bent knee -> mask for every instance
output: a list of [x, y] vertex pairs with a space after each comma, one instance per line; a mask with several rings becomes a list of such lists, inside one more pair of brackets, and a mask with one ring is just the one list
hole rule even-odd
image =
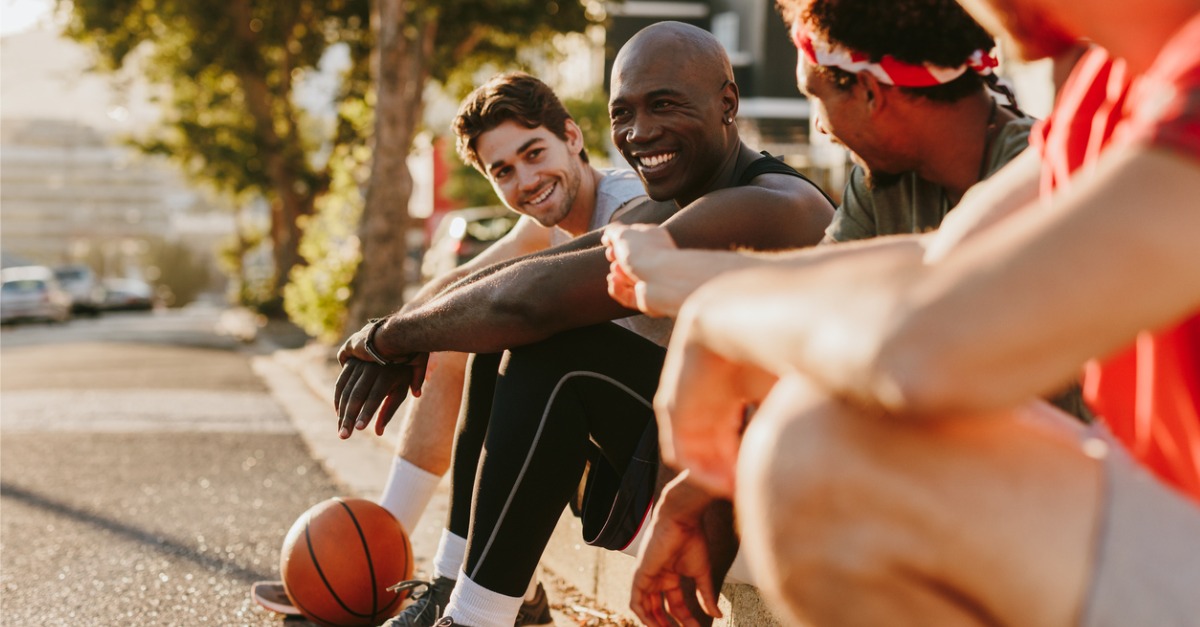
[[[1062, 436], [1005, 416], [938, 423], [916, 423], [856, 413], [853, 408], [815, 392], [802, 381], [783, 381], [771, 394], [746, 431], [738, 466], [737, 513], [746, 555], [768, 595], [800, 617], [833, 617], [846, 608], [833, 605], [848, 595], [872, 599], [876, 605], [914, 608], [924, 598], [923, 613], [946, 612], [948, 616], [996, 616], [1016, 599], [1037, 599], [1039, 590], [1057, 589], [1052, 577], [1029, 577], [1027, 568], [1041, 555], [1061, 555], [1070, 544], [1068, 563], [1087, 563], [1084, 548], [1096, 496], [1095, 463], [1065, 453]], [[1072, 582], [1066, 598], [1078, 593], [1078, 572], [1061, 573], [1057, 578]], [[1013, 581], [1037, 581], [999, 588], [993, 579], [1008, 574]], [[1024, 516], [1006, 516], [1018, 504]], [[989, 564], [983, 571], [970, 565]]]
[[894, 460], [878, 453], [881, 445], [894, 436], [884, 417], [858, 415], [851, 407], [820, 393], [803, 380], [782, 379], [747, 428], [738, 462], [737, 515], [747, 556], [760, 582], [766, 582], [767, 595], [787, 604], [797, 615], [828, 616], [841, 610], [835, 604], [848, 593], [859, 591], [883, 602], [887, 590], [898, 589], [892, 580], [896, 565], [921, 561], [922, 542], [937, 543], [929, 520], [938, 518], [939, 505], [909, 482], [911, 478], [895, 471]]

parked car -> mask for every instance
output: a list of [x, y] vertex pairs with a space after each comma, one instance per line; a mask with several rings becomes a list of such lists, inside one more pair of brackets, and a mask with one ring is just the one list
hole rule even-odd
[[102, 307], [106, 310], [148, 310], [153, 309], [155, 302], [154, 289], [147, 283], [139, 279], [127, 278], [107, 278], [102, 281], [105, 296]]
[[45, 320], [63, 323], [71, 317], [71, 297], [60, 286], [52, 270], [43, 266], [22, 266], [6, 268], [0, 271], [0, 323], [7, 324], [22, 320]]
[[104, 291], [99, 280], [92, 269], [88, 266], [80, 264], [73, 264], [58, 267], [54, 269], [54, 273], [61, 287], [72, 297], [72, 312], [94, 314], [99, 312], [103, 304], [104, 298]]
[[423, 258], [421, 269], [423, 278], [427, 280], [444, 273], [473, 258], [511, 230], [519, 220], [519, 215], [503, 206], [484, 206], [450, 211], [441, 220], [432, 238], [430, 245]]

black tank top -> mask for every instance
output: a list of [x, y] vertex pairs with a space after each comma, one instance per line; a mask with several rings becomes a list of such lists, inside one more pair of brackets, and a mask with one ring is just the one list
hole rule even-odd
[[781, 159], [763, 151], [763, 157], [752, 162], [742, 173], [737, 182], [737, 186], [744, 186], [749, 184], [753, 179], [762, 174], [777, 173], [798, 177], [806, 181], [821, 193], [832, 206], [836, 209], [836, 204], [825, 191], [801, 173], [785, 163]]

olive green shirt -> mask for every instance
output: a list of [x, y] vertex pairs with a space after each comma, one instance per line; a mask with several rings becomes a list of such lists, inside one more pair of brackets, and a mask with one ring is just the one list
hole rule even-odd
[[[826, 232], [826, 240], [841, 242], [898, 234], [919, 233], [937, 229], [952, 208], [943, 187], [919, 178], [915, 173], [907, 173], [893, 185], [872, 190], [865, 183], [865, 173], [860, 166], [854, 166], [844, 193], [843, 200]], [[990, 148], [983, 178], [987, 178], [1013, 159], [1027, 147], [1031, 128], [1035, 122], [1031, 117], [1015, 118], [1001, 128]]]
[[[826, 242], [842, 242], [871, 238], [877, 236], [925, 232], [937, 229], [952, 208], [942, 187], [924, 180], [911, 173], [905, 175], [896, 184], [872, 191], [864, 182], [865, 173], [860, 166], [855, 166], [844, 194], [843, 200], [826, 232]], [[1001, 129], [991, 146], [983, 178], [989, 177], [1027, 148], [1030, 130], [1035, 122], [1033, 118], [1023, 117], [1012, 120]], [[1085, 422], [1091, 422], [1092, 417], [1082, 398], [1077, 382], [1058, 394], [1047, 397], [1050, 402]]]

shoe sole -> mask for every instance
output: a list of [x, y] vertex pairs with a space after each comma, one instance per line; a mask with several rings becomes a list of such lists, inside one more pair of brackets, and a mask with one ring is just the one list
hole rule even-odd
[[287, 616], [302, 616], [301, 612], [295, 607], [287, 596], [281, 581], [259, 581], [252, 584], [251, 595], [255, 602], [266, 609]]

